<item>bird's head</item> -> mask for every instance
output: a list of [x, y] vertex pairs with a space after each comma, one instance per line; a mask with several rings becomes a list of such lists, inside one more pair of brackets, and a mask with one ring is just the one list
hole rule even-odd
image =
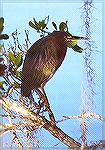
[[50, 35], [52, 36], [52, 35], [56, 37], [57, 41], [60, 39], [60, 43], [61, 42], [65, 41], [63, 42], [65, 43], [67, 48], [71, 48], [75, 51], [81, 53], [83, 52], [83, 48], [82, 48], [77, 45], [78, 41], [83, 40], [89, 40], [87, 37], [73, 36], [67, 31], [52, 31], [54, 32]]
[[88, 38], [84, 37], [76, 36], [72, 36], [69, 32], [68, 28], [67, 21], [65, 22], [61, 22], [59, 26], [59, 31], [54, 32], [57, 33], [55, 34], [59, 36], [59, 38], [63, 37], [64, 38], [64, 42], [67, 44], [65, 45], [69, 48], [73, 48], [72, 49], [77, 52], [82, 53], [83, 49], [77, 45], [78, 41], [81, 40], [88, 40]]

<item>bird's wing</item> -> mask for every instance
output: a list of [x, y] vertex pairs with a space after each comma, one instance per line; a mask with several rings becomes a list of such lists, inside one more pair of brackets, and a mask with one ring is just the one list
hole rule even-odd
[[[48, 79], [50, 75], [52, 70], [50, 71], [48, 68], [56, 69], [53, 66], [54, 63], [49, 65], [53, 65], [52, 66], [48, 66], [48, 60], [49, 60], [57, 56], [55, 54], [53, 50], [55, 48], [53, 42], [52, 43], [50, 39], [44, 38], [41, 39], [34, 43], [28, 51], [26, 55], [23, 67], [22, 75], [21, 92], [22, 92], [24, 96], [29, 96], [32, 89], [39, 87], [44, 80], [48, 80]], [[51, 56], [52, 56], [54, 57], [51, 58]], [[52, 53], [53, 51], [53, 54], [50, 53]], [[54, 61], [53, 59], [52, 61]]]

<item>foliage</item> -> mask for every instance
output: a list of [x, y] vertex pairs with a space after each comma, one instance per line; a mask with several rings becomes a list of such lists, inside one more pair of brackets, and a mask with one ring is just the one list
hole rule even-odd
[[[46, 34], [51, 33], [47, 31], [48, 29], [47, 25], [48, 25], [49, 20], [49, 16], [44, 19], [38, 22], [38, 20], [37, 22], [35, 18], [33, 18], [33, 22], [31, 21], [29, 21], [29, 26], [36, 30], [38, 32], [42, 34], [39, 36], [45, 36], [45, 33], [48, 33]], [[59, 30], [57, 31], [66, 31], [64, 32], [68, 31], [67, 21], [65, 22], [61, 22], [59, 25]], [[57, 30], [57, 24], [54, 22], [52, 22], [52, 24], [55, 30]]]
[[0, 40], [4, 39], [8, 39], [10, 37], [6, 34], [2, 34], [4, 27], [4, 18], [2, 16], [0, 19]]
[[[4, 76], [6, 68], [6, 64], [5, 66], [3, 62], [4, 61], [2, 53], [3, 49], [3, 45], [0, 45], [0, 88], [1, 90], [3, 87], [4, 82], [1, 78], [3, 76]], [[2, 39], [6, 40], [10, 37], [6, 34], [2, 34], [4, 27], [4, 19], [2, 16], [0, 19], [0, 40], [4, 40]]]

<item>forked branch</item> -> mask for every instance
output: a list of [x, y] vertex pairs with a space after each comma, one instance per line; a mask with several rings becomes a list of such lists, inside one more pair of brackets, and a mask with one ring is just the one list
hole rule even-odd
[[[81, 147], [81, 144], [80, 143], [76, 141], [65, 133], [59, 128], [55, 125], [53, 125], [44, 117], [39, 115], [35, 115], [37, 114], [31, 111], [24, 105], [20, 105], [5, 98], [3, 98], [0, 100], [0, 104], [5, 108], [5, 110], [15, 111], [14, 112], [19, 114], [24, 120], [25, 118], [26, 124], [26, 125], [22, 123], [16, 125], [16, 124], [11, 125], [11, 127], [7, 127], [8, 131], [11, 130], [12, 130], [12, 126], [13, 126], [13, 130], [18, 130], [19, 127], [24, 125], [25, 126], [31, 125], [32, 126], [37, 126], [41, 128], [43, 128], [49, 132], [56, 138], [58, 139], [67, 146], [71, 148], [77, 148]], [[5, 134], [5, 130], [7, 133], [7, 129], [6, 131], [4, 127], [1, 133], [4, 134]]]

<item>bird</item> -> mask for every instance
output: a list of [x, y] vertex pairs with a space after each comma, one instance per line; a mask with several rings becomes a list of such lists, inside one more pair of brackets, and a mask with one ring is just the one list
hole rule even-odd
[[66, 55], [67, 49], [67, 48], [71, 48], [75, 51], [81, 53], [82, 53], [83, 49], [77, 45], [77, 42], [80, 40], [86, 40], [86, 38], [85, 37], [73, 36], [68, 32], [60, 31], [53, 31], [53, 32], [44, 37], [41, 38], [34, 43], [29, 49], [26, 54], [25, 59], [23, 65], [22, 75], [21, 84], [21, 91], [22, 95], [29, 98], [31, 94], [32, 90], [35, 90], [38, 95], [39, 95], [43, 102], [43, 104], [48, 112], [49, 116], [51, 120], [51, 123], [55, 124], [55, 118], [51, 110], [44, 88], [46, 84], [54, 75], [63, 62], [64, 59]]

